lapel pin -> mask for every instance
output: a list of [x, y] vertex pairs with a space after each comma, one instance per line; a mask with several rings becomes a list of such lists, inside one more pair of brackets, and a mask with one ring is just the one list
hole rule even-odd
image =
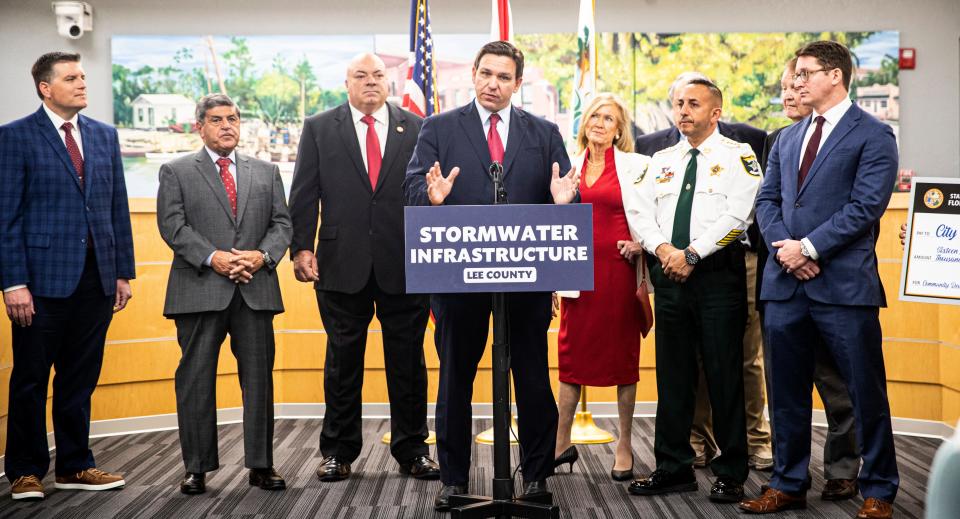
[[398, 133], [402, 133], [404, 132], [404, 128], [402, 126], [398, 126], [397, 125], [396, 130]]

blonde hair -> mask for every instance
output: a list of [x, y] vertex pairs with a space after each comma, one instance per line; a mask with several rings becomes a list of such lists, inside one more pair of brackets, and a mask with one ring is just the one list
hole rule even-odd
[[596, 111], [605, 106], [611, 105], [616, 107], [619, 114], [617, 121], [617, 134], [612, 142], [614, 146], [624, 152], [630, 153], [634, 151], [634, 143], [631, 120], [626, 104], [618, 97], [611, 93], [598, 93], [592, 99], [587, 106], [582, 117], [576, 138], [578, 153], [582, 153], [586, 148], [589, 142], [586, 136], [586, 124]]

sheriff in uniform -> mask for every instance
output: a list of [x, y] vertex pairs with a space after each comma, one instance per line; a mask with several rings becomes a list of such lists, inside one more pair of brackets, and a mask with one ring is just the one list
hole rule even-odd
[[687, 84], [677, 99], [680, 111], [679, 129], [687, 139], [653, 155], [647, 173], [636, 181], [642, 203], [639, 208], [643, 222], [638, 230], [644, 249], [654, 256], [650, 262], [650, 278], [654, 286], [656, 319], [656, 359], [658, 402], [654, 448], [657, 468], [649, 477], [634, 481], [629, 488], [632, 494], [647, 495], [698, 489], [692, 466], [695, 454], [689, 443], [698, 380], [697, 353], [701, 356], [712, 410], [715, 435], [722, 454], [710, 463], [716, 479], [709, 494], [712, 501], [739, 503], [748, 471], [742, 367], [746, 303], [744, 249], [739, 237], [751, 223], [754, 201], [761, 182], [761, 170], [749, 145], [738, 143], [721, 135], [717, 127], [722, 105], [722, 94], [710, 80], [694, 80]]

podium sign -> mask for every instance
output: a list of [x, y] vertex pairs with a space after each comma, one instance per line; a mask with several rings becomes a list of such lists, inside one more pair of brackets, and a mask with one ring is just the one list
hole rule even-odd
[[592, 206], [588, 204], [544, 205], [507, 205], [405, 207], [405, 258], [406, 288], [408, 293], [521, 292], [549, 292], [557, 290], [593, 290], [594, 277], [593, 258]]
[[910, 195], [911, 201], [901, 277], [900, 300], [944, 304], [960, 304], [960, 224], [960, 179], [951, 178], [915, 177]]

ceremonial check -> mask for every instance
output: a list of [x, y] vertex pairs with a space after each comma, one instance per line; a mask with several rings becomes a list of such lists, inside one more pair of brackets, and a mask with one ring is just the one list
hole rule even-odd
[[960, 238], [957, 233], [960, 228], [960, 178], [915, 178], [910, 195], [911, 204], [909, 213], [899, 299], [908, 301], [955, 304], [960, 304]]
[[546, 205], [517, 205], [409, 207], [405, 207], [405, 267], [407, 293], [520, 292], [593, 289], [593, 259], [592, 206], [588, 204]]

